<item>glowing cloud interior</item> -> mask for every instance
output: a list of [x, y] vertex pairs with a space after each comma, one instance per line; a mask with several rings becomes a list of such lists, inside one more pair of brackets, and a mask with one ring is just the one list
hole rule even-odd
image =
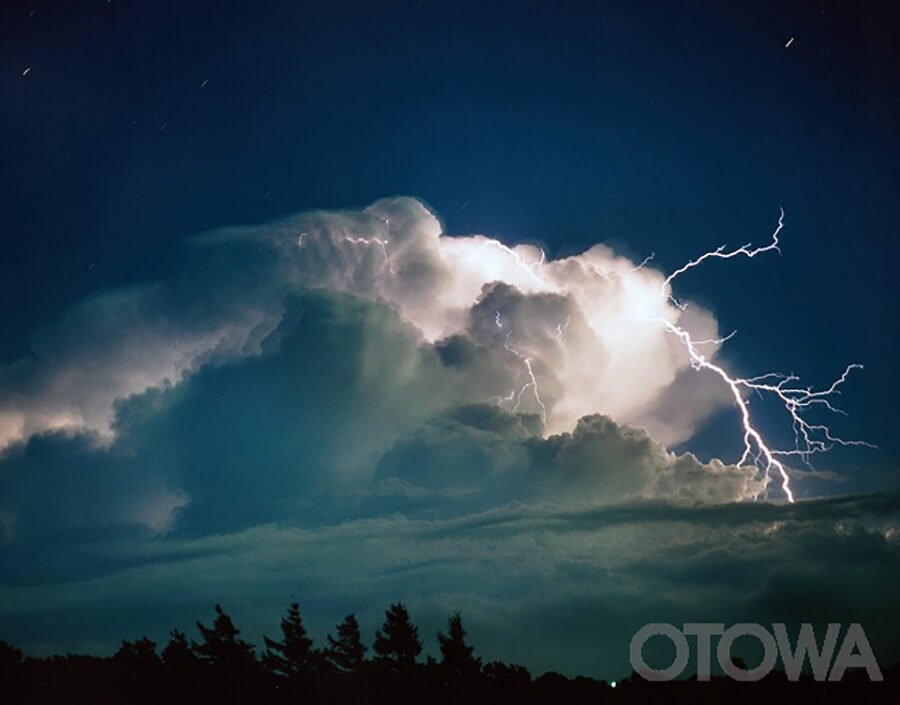
[[[503, 360], [511, 383], [508, 393], [474, 400], [499, 404], [510, 411], [539, 414], [546, 434], [569, 430], [584, 416], [600, 412], [622, 423], [646, 427], [654, 438], [668, 444], [686, 441], [713, 411], [730, 403], [738, 406], [745, 431], [741, 464], [750, 464], [766, 478], [776, 470], [785, 498], [792, 500], [788, 472], [779, 457], [822, 451], [841, 441], [824, 426], [807, 423], [801, 414], [814, 406], [834, 410], [827, 399], [853, 366], [832, 386], [821, 392], [791, 386], [797, 378], [772, 375], [738, 379], [714, 361], [722, 342], [714, 315], [694, 303], [677, 301], [670, 290], [677, 277], [712, 258], [750, 257], [778, 250], [781, 218], [769, 244], [760, 248], [715, 249], [667, 275], [649, 267], [650, 257], [639, 265], [600, 244], [573, 256], [549, 261], [542, 250], [530, 245], [508, 246], [485, 236], [449, 237], [436, 216], [417, 199], [384, 199], [360, 211], [311, 212], [259, 227], [231, 228], [201, 235], [189, 241], [188, 267], [163, 283], [95, 295], [40, 332], [34, 340], [35, 358], [17, 363], [17, 375], [0, 369], [0, 449], [46, 430], [87, 429], [108, 440], [112, 437], [115, 401], [154, 386], [176, 383], [199, 367], [261, 353], [260, 343], [276, 328], [283, 313], [283, 295], [292, 287], [323, 287], [387, 303], [420, 331], [424, 346], [461, 334]], [[772, 395], [783, 404], [797, 432], [797, 448], [772, 450], [753, 424], [743, 395], [754, 391]], [[173, 304], [187, 293], [194, 302], [189, 311]], [[710, 384], [696, 370], [714, 373], [720, 383]]]

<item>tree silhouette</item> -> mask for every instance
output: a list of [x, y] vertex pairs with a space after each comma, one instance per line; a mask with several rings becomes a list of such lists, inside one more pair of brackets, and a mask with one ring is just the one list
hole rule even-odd
[[255, 662], [254, 646], [238, 637], [240, 631], [234, 625], [231, 619], [217, 603], [215, 607], [216, 616], [213, 627], [209, 629], [197, 620], [196, 625], [203, 639], [202, 643], [193, 643], [192, 648], [202, 662], [223, 668], [243, 670]]
[[422, 644], [418, 637], [418, 628], [412, 624], [406, 607], [401, 603], [395, 603], [386, 612], [386, 619], [381, 629], [375, 632], [374, 650], [380, 662], [390, 664], [396, 668], [403, 669], [413, 666], [422, 650]]
[[198, 659], [190, 646], [184, 633], [176, 629], [170, 631], [170, 640], [162, 652], [162, 659], [166, 667], [175, 670], [183, 672], [191, 669], [198, 663]]
[[0, 641], [0, 701], [5, 700], [11, 701], [19, 695], [20, 679], [19, 677], [22, 669], [23, 652], [5, 641]]
[[0, 674], [4, 675], [11, 674], [19, 665], [23, 659], [23, 652], [5, 641], [0, 641]]
[[459, 677], [471, 677], [479, 672], [481, 665], [481, 659], [473, 656], [474, 647], [466, 643], [465, 637], [466, 633], [462, 625], [461, 614], [457, 611], [450, 616], [448, 621], [449, 627], [447, 636], [439, 631], [437, 635], [442, 657], [442, 664], [451, 675]]
[[528, 670], [523, 666], [516, 664], [508, 664], [497, 661], [492, 661], [484, 666], [483, 673], [488, 679], [497, 683], [505, 687], [509, 687], [513, 684], [520, 686], [528, 686], [531, 682], [531, 676]]
[[168, 702], [189, 702], [196, 699], [196, 691], [201, 674], [201, 662], [192, 649], [184, 633], [174, 628], [170, 633], [170, 640], [162, 651], [163, 675]]
[[146, 636], [132, 642], [123, 640], [122, 645], [112, 658], [120, 667], [126, 673], [137, 676], [143, 676], [156, 673], [161, 663], [160, 658], [156, 652], [156, 644]]
[[277, 641], [264, 636], [264, 640], [267, 649], [263, 657], [263, 664], [272, 673], [289, 678], [297, 678], [309, 674], [313, 671], [315, 654], [312, 648], [313, 640], [307, 636], [307, 632], [302, 622], [300, 607], [297, 602], [292, 602], [285, 617], [281, 621], [283, 641]]
[[[255, 703], [262, 705], [333, 705], [346, 702], [367, 705], [518, 703], [525, 705], [667, 702], [753, 704], [762, 702], [827, 705], [845, 705], [849, 702], [900, 703], [900, 663], [883, 668], [884, 683], [871, 683], [865, 670], [853, 669], [840, 681], [818, 682], [807, 672], [795, 683], [776, 670], [755, 683], [738, 682], [722, 675], [713, 675], [709, 682], [699, 682], [696, 676], [667, 682], [646, 681], [636, 673], [613, 683], [584, 677], [571, 678], [551, 670], [533, 679], [525, 667], [494, 661], [484, 665], [474, 655], [458, 612], [449, 616], [447, 633], [438, 632], [441, 660], [417, 661], [423, 647], [402, 603], [389, 606], [383, 626], [376, 633], [376, 662], [367, 662], [355, 615], [349, 614], [337, 628], [337, 638], [330, 637], [326, 656], [334, 668], [320, 669], [316, 651], [301, 622], [299, 605], [292, 603], [281, 624], [283, 640], [266, 639], [268, 670], [259, 667], [252, 645], [239, 638], [240, 632], [217, 604], [213, 627], [197, 624], [203, 641], [191, 644], [182, 632], [174, 629], [160, 659], [151, 640], [124, 641], [114, 656], [106, 658], [73, 654], [24, 659], [20, 650], [0, 640], [0, 704], [5, 705], [103, 705], [177, 703], [232, 705]], [[292, 677], [305, 667], [310, 666], [310, 677]], [[746, 667], [735, 657], [735, 665]]]
[[202, 667], [198, 683], [200, 700], [204, 702], [227, 703], [241, 703], [249, 701], [259, 694], [260, 670], [255, 654], [253, 645], [239, 638], [240, 631], [234, 625], [230, 618], [217, 603], [215, 607], [216, 616], [212, 629], [197, 621], [196, 625], [203, 639], [201, 643], [192, 642], [192, 649], [199, 659]]
[[327, 660], [339, 673], [357, 673], [361, 668], [367, 649], [361, 640], [359, 625], [353, 613], [346, 616], [341, 624], [337, 625], [337, 640], [329, 634], [327, 638], [329, 645], [325, 653]]
[[112, 659], [116, 674], [116, 679], [126, 695], [137, 694], [137, 700], [141, 702], [150, 702], [152, 693], [157, 689], [161, 681], [161, 670], [162, 662], [156, 652], [156, 644], [146, 637], [131, 642], [123, 640], [121, 647], [114, 655]]

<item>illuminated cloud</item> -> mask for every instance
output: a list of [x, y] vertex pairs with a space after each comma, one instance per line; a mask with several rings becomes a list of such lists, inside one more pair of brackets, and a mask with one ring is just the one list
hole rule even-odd
[[[467, 336], [502, 362], [511, 385], [492, 400], [508, 409], [546, 415], [546, 432], [570, 431], [582, 416], [600, 412], [620, 422], [648, 427], [662, 443], [684, 442], [716, 407], [729, 401], [724, 390], [709, 384], [688, 389], [677, 381], [690, 365], [684, 346], [653, 319], [677, 322], [700, 340], [718, 336], [714, 316], [693, 303], [683, 312], [660, 293], [665, 279], [658, 271], [637, 265], [600, 244], [577, 256], [548, 261], [539, 249], [525, 244], [511, 248], [483, 236], [451, 237], [444, 234], [439, 219], [421, 202], [408, 198], [384, 199], [363, 210], [306, 213], [266, 225], [225, 229], [198, 236], [187, 242], [184, 268], [165, 281], [95, 294], [37, 332], [32, 344], [34, 355], [0, 370], [0, 449], [48, 430], [91, 431], [102, 444], [112, 441], [115, 402], [153, 387], [179, 383], [206, 363], [217, 364], [260, 354], [260, 344], [282, 321], [286, 293], [298, 287], [321, 287], [388, 303], [419, 330], [423, 345], [454, 336]], [[657, 405], [678, 405], [679, 414], [658, 413]], [[467, 401], [492, 401], [485, 393]], [[704, 352], [714, 356], [717, 344], [709, 344]]]
[[376, 471], [374, 504], [380, 513], [399, 511], [408, 516], [443, 516], [467, 514], [516, 501], [528, 503], [550, 502], [569, 506], [609, 504], [638, 499], [664, 499], [691, 504], [731, 502], [755, 496], [763, 489], [760, 481], [743, 469], [714, 460], [706, 465], [690, 454], [673, 455], [641, 429], [620, 426], [607, 417], [598, 415], [581, 418], [573, 431], [544, 438], [535, 435], [519, 418], [497, 408], [482, 405], [456, 408], [428, 421], [397, 441], [380, 459]]
[[[310, 628], [320, 637], [350, 609], [373, 631], [385, 605], [403, 598], [426, 633], [434, 633], [452, 609], [464, 608], [471, 635], [485, 656], [525, 661], [531, 666], [594, 673], [596, 663], [618, 664], [629, 636], [646, 621], [739, 620], [749, 616], [845, 620], [896, 614], [895, 600], [880, 585], [893, 585], [898, 574], [897, 498], [804, 502], [790, 507], [744, 501], [762, 490], [759, 476], [733, 465], [667, 449], [688, 437], [728, 398], [718, 381], [692, 370], [684, 346], [652, 318], [676, 321], [699, 340], [718, 336], [714, 316], [693, 304], [682, 310], [660, 292], [665, 277], [599, 246], [574, 257], [547, 262], [533, 246], [509, 248], [484, 237], [446, 237], [436, 217], [417, 200], [392, 198], [360, 211], [310, 213], [269, 225], [212, 232], [188, 241], [184, 268], [165, 281], [95, 294], [37, 333], [32, 357], [0, 370], [0, 425], [6, 447], [0, 458], [0, 616], [9, 637], [32, 652], [115, 648], [120, 639], [141, 632], [162, 640], [170, 627], [188, 628], [213, 602], [226, 602], [252, 638], [269, 629], [292, 593], [303, 599]], [[896, 640], [886, 632], [870, 635], [884, 653], [900, 653]], [[861, 585], [867, 592], [853, 606], [836, 599]], [[828, 565], [840, 563], [851, 577], [834, 583]], [[545, 636], [541, 644], [528, 644], [537, 623]], [[783, 588], [802, 584], [802, 599]], [[856, 604], [872, 606], [860, 618]]]
[[75, 537], [114, 527], [140, 528], [149, 535], [171, 532], [192, 535], [231, 531], [274, 520], [316, 524], [401, 511], [411, 515], [459, 515], [514, 501], [607, 504], [638, 498], [668, 498], [689, 503], [742, 500], [762, 489], [751, 472], [714, 461], [705, 465], [689, 454], [674, 455], [639, 428], [623, 426], [604, 415], [584, 416], [571, 432], [544, 436], [538, 414], [515, 414], [481, 398], [500, 395], [520, 379], [503, 346], [488, 347], [466, 335], [424, 345], [417, 330], [393, 308], [347, 294], [308, 289], [285, 299], [284, 315], [277, 328], [259, 343], [259, 353], [201, 367], [179, 384], [149, 389], [117, 404], [111, 442], [99, 445], [92, 433], [47, 433], [11, 449], [0, 461], [0, 508], [14, 518], [17, 541], [25, 545], [64, 535]]

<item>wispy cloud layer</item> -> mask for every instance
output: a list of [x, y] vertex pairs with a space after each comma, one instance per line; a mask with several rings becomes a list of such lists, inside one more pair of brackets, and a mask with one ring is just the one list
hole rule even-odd
[[[354, 520], [321, 527], [263, 525], [228, 534], [138, 542], [107, 539], [79, 548], [80, 569], [36, 582], [6, 579], [0, 591], [0, 616], [14, 636], [27, 634], [32, 648], [40, 648], [42, 634], [51, 648], [84, 648], [88, 638], [111, 650], [122, 635], [145, 633], [163, 639], [168, 624], [187, 628], [216, 601], [224, 601], [251, 638], [272, 630], [291, 595], [301, 597], [312, 633], [320, 639], [350, 609], [358, 611], [365, 635], [370, 638], [390, 600], [405, 599], [432, 650], [431, 637], [453, 609], [462, 608], [470, 635], [483, 656], [521, 661], [533, 668], [618, 678], [628, 673], [627, 643], [637, 628], [650, 621], [787, 622], [862, 622], [879, 658], [885, 663], [900, 656], [900, 644], [893, 628], [900, 616], [892, 588], [900, 577], [900, 548], [895, 527], [900, 516], [900, 499], [894, 495], [802, 502], [790, 507], [748, 503], [694, 507], [652, 501], [603, 508], [569, 509], [556, 505], [499, 507], [470, 516], [438, 520], [412, 519], [397, 515]], [[54, 629], [62, 615], [74, 630], [61, 637]]]

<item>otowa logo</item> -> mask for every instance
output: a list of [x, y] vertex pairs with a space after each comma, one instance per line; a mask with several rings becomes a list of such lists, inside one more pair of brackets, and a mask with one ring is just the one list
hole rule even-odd
[[[865, 668], [871, 681], [883, 681], [883, 676], [861, 624], [853, 623], [848, 626], [837, 654], [832, 661], [841, 627], [837, 622], [828, 624], [821, 649], [818, 648], [813, 627], [808, 622], [801, 625], [794, 649], [784, 623], [772, 623], [772, 633], [763, 626], [755, 623], [739, 623], [725, 629], [723, 623], [685, 623], [681, 631], [669, 623], [652, 623], [644, 626], [632, 637], [630, 644], [630, 660], [633, 670], [649, 681], [669, 681], [680, 675], [687, 665], [691, 651], [686, 636], [696, 636], [697, 677], [698, 681], [709, 681], [710, 675], [711, 638], [719, 635], [716, 653], [718, 663], [727, 676], [739, 681], [758, 681], [772, 671], [779, 655], [789, 681], [798, 681], [806, 657], [808, 657], [815, 681], [840, 681], [848, 668]], [[671, 665], [663, 669], [655, 669], [648, 666], [643, 658], [643, 645], [654, 636], [669, 638], [675, 647], [675, 657]], [[757, 639], [763, 647], [763, 658], [757, 666], [747, 669], [736, 664], [731, 655], [731, 648], [735, 640], [744, 635]]]

